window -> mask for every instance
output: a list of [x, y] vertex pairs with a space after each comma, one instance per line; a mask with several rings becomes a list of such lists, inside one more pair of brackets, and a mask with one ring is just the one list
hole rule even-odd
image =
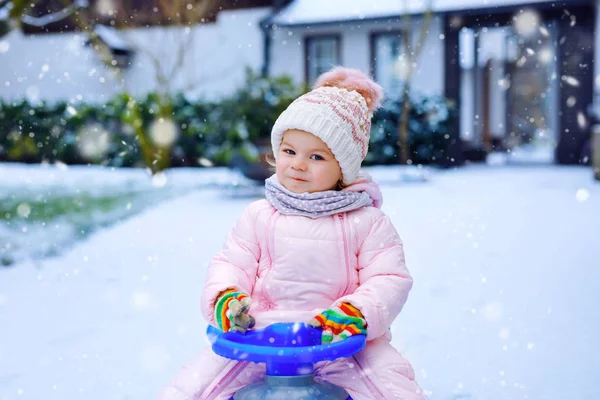
[[340, 61], [340, 38], [337, 36], [314, 36], [306, 38], [305, 53], [305, 58], [306, 62], [305, 69], [306, 75], [305, 77], [308, 84], [312, 85], [316, 79], [320, 74], [328, 71], [334, 66], [339, 65]]
[[403, 47], [401, 33], [399, 32], [373, 34], [371, 43], [372, 51], [372, 63], [373, 75], [375, 79], [384, 89], [387, 94], [391, 97], [400, 96], [404, 77], [406, 71], [408, 59], [402, 52]]

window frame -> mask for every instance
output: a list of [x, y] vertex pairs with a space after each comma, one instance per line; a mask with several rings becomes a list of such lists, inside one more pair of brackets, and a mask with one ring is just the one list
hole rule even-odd
[[393, 36], [397, 37], [400, 41], [401, 47], [401, 52], [404, 45], [404, 40], [403, 36], [407, 33], [405, 29], [393, 29], [387, 30], [379, 30], [371, 31], [369, 37], [369, 49], [370, 71], [371, 75], [375, 81], [381, 84], [378, 79], [377, 72], [376, 47], [378, 38], [388, 36]]
[[310, 74], [309, 70], [310, 66], [309, 55], [309, 48], [312, 41], [318, 40], [322, 40], [333, 39], [336, 43], [337, 48], [336, 57], [336, 63], [333, 65], [341, 65], [342, 53], [342, 35], [338, 33], [330, 33], [328, 34], [314, 34], [308, 35], [304, 37], [304, 80], [306, 84], [312, 86], [313, 82], [310, 81]]

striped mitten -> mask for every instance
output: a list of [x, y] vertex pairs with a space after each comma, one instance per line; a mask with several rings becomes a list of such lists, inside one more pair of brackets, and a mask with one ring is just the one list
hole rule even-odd
[[236, 331], [244, 333], [249, 329], [253, 328], [255, 324], [254, 318], [248, 314], [248, 310], [251, 304], [251, 299], [247, 294], [233, 290], [226, 290], [217, 301], [215, 305], [215, 320], [218, 328], [225, 332]]
[[354, 335], [362, 334], [366, 335], [367, 324], [361, 312], [349, 303], [341, 303], [339, 306], [323, 311], [308, 322], [309, 325], [323, 328], [322, 337], [322, 343], [326, 344], [340, 341]]

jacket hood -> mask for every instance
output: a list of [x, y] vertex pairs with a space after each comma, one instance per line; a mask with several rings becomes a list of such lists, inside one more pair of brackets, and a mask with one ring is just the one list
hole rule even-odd
[[381, 190], [376, 182], [372, 180], [371, 176], [365, 173], [361, 173], [358, 177], [356, 181], [342, 190], [346, 191], [359, 192], [364, 192], [368, 194], [371, 198], [373, 202], [373, 206], [377, 208], [381, 208], [383, 201]]

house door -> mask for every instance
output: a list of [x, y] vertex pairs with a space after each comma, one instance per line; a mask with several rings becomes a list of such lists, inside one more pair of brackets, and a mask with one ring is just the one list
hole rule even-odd
[[507, 153], [507, 161], [517, 163], [553, 163], [557, 144], [559, 107], [558, 100], [558, 78], [555, 45], [556, 35], [553, 24], [546, 24], [536, 32], [528, 36], [523, 36], [513, 29], [509, 30], [505, 39], [506, 58], [505, 56], [506, 84], [505, 100], [506, 104], [506, 129], [502, 144]]
[[[589, 162], [590, 127], [592, 122], [588, 114], [593, 102], [594, 80], [594, 61], [597, 57], [596, 22], [596, 1], [573, 2], [570, 8], [556, 7], [552, 2], [539, 2], [539, 8], [507, 7], [501, 12], [494, 8], [482, 10], [468, 15], [457, 13], [444, 16], [445, 58], [444, 94], [458, 104], [460, 117], [455, 124], [452, 144], [449, 148], [460, 163], [459, 151], [466, 159], [468, 150], [477, 157], [486, 152], [482, 118], [487, 118], [487, 136], [493, 144], [492, 152], [502, 156], [508, 162], [555, 162], [559, 164], [573, 164]], [[492, 66], [485, 70], [490, 59]], [[483, 91], [483, 85], [487, 85], [488, 90]], [[484, 94], [488, 101], [481, 101]]]
[[553, 25], [549, 24], [542, 29], [527, 36], [521, 34], [511, 25], [498, 27], [462, 28], [460, 42], [461, 68], [461, 138], [472, 147], [488, 153], [508, 163], [553, 163], [557, 141], [558, 119], [558, 96], [557, 67], [554, 44], [556, 40]]

